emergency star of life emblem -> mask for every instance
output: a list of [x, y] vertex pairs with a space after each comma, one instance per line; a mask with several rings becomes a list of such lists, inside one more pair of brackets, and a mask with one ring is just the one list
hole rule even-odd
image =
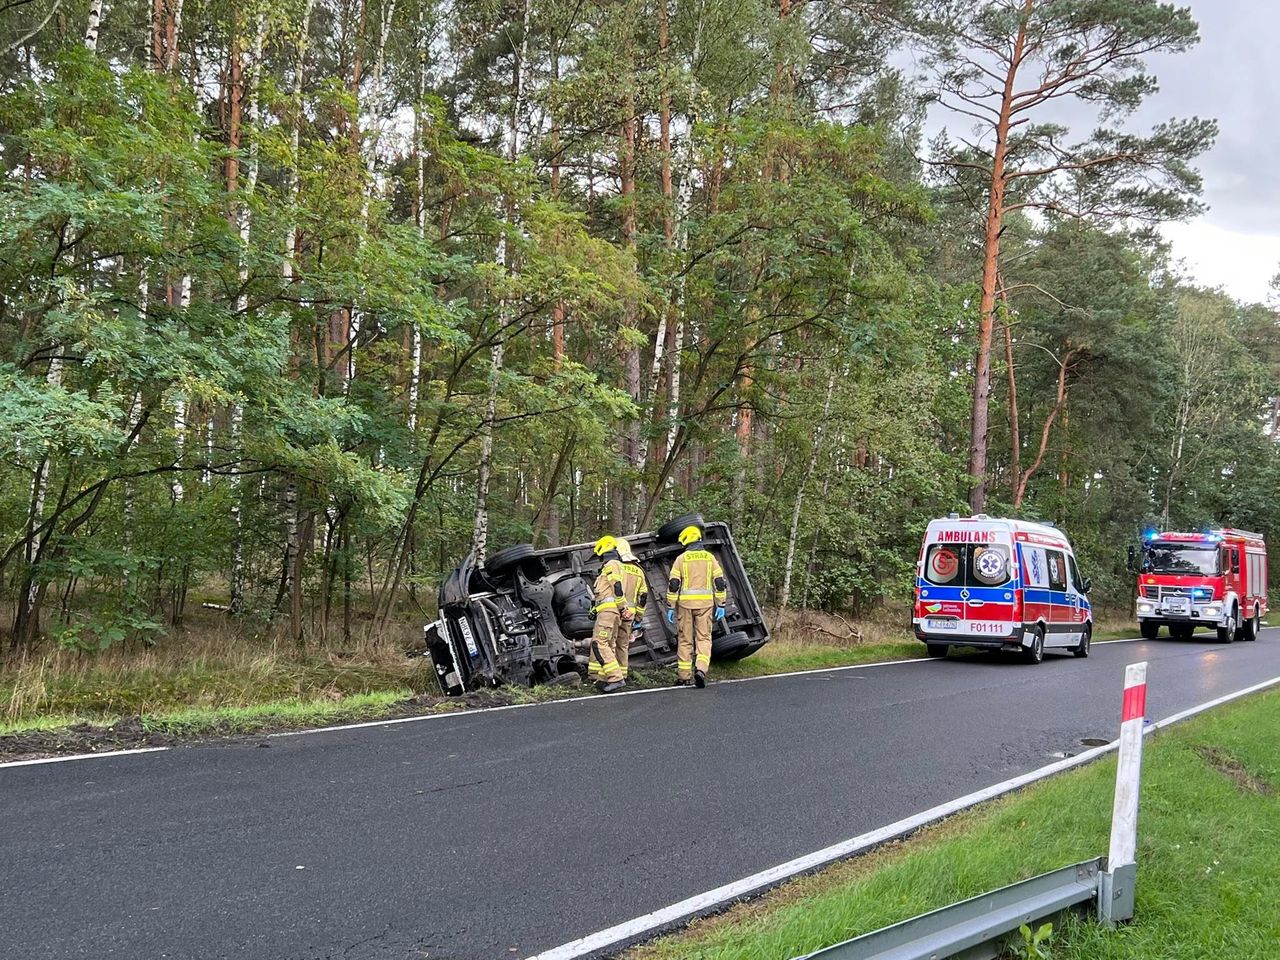
[[1004, 565], [1004, 557], [995, 550], [987, 550], [978, 556], [976, 564], [977, 572], [982, 579], [992, 581], [1000, 579], [1003, 573]]

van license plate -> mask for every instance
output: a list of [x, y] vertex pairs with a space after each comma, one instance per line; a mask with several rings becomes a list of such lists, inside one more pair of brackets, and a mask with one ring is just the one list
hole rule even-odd
[[925, 626], [926, 630], [947, 631], [954, 631], [959, 629], [959, 620], [941, 619], [926, 619]]
[[1165, 612], [1173, 614], [1187, 616], [1190, 612], [1190, 600], [1185, 597], [1175, 597], [1165, 599]]

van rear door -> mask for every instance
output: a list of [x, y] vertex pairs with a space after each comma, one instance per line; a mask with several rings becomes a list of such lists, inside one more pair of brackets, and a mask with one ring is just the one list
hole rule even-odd
[[1011, 635], [1014, 612], [1012, 541], [1009, 531], [1002, 526], [960, 521], [930, 530], [923, 560], [923, 578], [920, 588], [924, 631], [931, 633], [997, 639]]

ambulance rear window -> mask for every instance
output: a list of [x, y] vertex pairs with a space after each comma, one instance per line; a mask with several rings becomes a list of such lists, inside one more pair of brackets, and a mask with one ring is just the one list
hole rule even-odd
[[941, 586], [991, 587], [1006, 584], [1011, 576], [1010, 551], [1008, 546], [1003, 544], [932, 544], [926, 553], [924, 576], [929, 583]]

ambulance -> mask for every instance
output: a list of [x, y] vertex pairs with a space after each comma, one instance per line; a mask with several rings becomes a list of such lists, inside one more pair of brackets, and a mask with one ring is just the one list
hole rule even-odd
[[955, 514], [929, 523], [918, 561], [913, 620], [914, 632], [931, 657], [945, 657], [952, 645], [1018, 652], [1027, 663], [1041, 663], [1046, 649], [1058, 648], [1080, 658], [1089, 656], [1093, 622], [1089, 599], [1090, 581], [1080, 575], [1072, 546], [1063, 532], [1050, 525], [978, 515], [966, 518]]

